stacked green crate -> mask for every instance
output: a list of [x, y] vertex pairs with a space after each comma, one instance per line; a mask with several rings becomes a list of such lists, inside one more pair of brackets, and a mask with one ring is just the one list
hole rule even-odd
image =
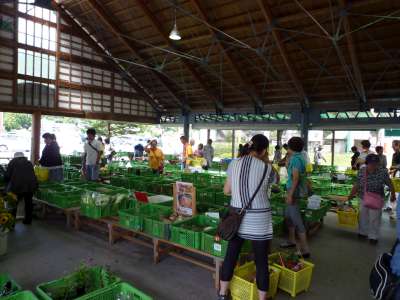
[[121, 281], [120, 279], [111, 274], [111, 273], [100, 267], [95, 267], [89, 268], [85, 267], [67, 276], [50, 282], [39, 284], [36, 289], [39, 296], [42, 300], [63, 299], [86, 299], [86, 296], [105, 287], [110, 287]]
[[203, 231], [211, 229], [216, 228], [220, 220], [203, 215], [199, 215], [190, 219], [172, 224], [171, 229], [171, 241], [178, 244], [188, 247], [201, 250], [202, 235]]
[[[21, 288], [9, 275], [5, 274], [0, 274], [0, 295], [2, 291], [3, 292], [6, 292], [4, 296], [12, 295], [21, 290]], [[1, 299], [1, 295], [0, 297]]]
[[197, 188], [196, 191], [196, 202], [200, 203], [204, 203], [215, 204], [215, 192], [211, 189], [203, 189]]
[[153, 207], [157, 207], [157, 211], [154, 214], [145, 216], [144, 219], [144, 226], [143, 231], [148, 234], [152, 236], [168, 240], [170, 239], [171, 229], [171, 222], [168, 218], [172, 215], [173, 211], [172, 207], [160, 206], [149, 204]]
[[273, 228], [274, 236], [279, 236], [283, 234], [284, 232], [284, 225], [285, 225], [284, 221], [284, 217], [282, 216], [272, 216]]
[[130, 285], [126, 283], [119, 283], [106, 288], [101, 289], [94, 292], [90, 294], [85, 296], [85, 300], [110, 300], [120, 299], [143, 300], [152, 300], [152, 298]]
[[225, 193], [223, 192], [216, 192], [215, 195], [215, 204], [221, 206], [225, 206], [229, 205], [231, 200], [231, 196], [223, 194]]

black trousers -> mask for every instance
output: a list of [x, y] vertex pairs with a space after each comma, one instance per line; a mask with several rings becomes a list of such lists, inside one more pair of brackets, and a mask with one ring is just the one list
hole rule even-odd
[[[252, 240], [252, 246], [254, 254], [256, 267], [256, 281], [258, 289], [262, 291], [267, 292], [269, 288], [269, 276], [268, 259], [268, 255], [270, 240]], [[222, 266], [221, 277], [221, 281], [229, 281], [232, 279], [235, 266], [236, 266], [242, 246], [245, 240], [237, 236], [233, 240], [229, 241], [227, 250], [225, 258]]]
[[33, 204], [33, 193], [18, 193], [17, 196], [18, 202], [16, 206], [12, 211], [12, 213], [16, 218], [18, 203], [23, 200], [25, 203], [25, 214], [24, 223], [30, 223], [32, 222]]

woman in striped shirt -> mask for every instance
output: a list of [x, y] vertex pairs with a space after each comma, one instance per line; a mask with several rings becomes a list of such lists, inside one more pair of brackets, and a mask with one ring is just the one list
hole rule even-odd
[[[230, 206], [239, 210], [247, 205], [254, 195], [254, 198], [249, 209], [246, 210], [240, 227], [237, 236], [229, 242], [227, 251], [223, 265], [220, 284], [219, 300], [229, 299], [228, 293], [229, 283], [233, 275], [233, 271], [238, 259], [241, 248], [245, 240], [251, 240], [254, 253], [256, 266], [256, 280], [259, 293], [259, 299], [263, 300], [267, 299], [267, 293], [269, 286], [268, 255], [269, 244], [273, 235], [273, 229], [270, 202], [268, 196], [268, 191], [274, 179], [274, 172], [270, 163], [266, 164], [263, 160], [267, 152], [269, 141], [264, 135], [258, 134], [253, 137], [250, 142], [245, 145], [243, 149], [243, 156], [238, 159], [231, 162], [227, 171], [228, 176], [224, 189], [224, 193], [231, 196]], [[258, 185], [262, 182], [261, 187], [255, 195]]]

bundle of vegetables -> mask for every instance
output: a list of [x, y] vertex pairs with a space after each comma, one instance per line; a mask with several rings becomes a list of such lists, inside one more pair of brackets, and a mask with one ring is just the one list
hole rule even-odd
[[[128, 208], [129, 194], [121, 194], [119, 193], [112, 195], [96, 192], [86, 191], [88, 192], [83, 193], [81, 199], [81, 211], [83, 215], [94, 218], [98, 218], [107, 216], [116, 215], [120, 209]], [[102, 191], [106, 190], [100, 189]]]

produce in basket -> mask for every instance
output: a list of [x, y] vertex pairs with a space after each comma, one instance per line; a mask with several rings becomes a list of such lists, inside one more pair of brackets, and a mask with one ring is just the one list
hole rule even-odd
[[300, 256], [295, 253], [292, 253], [287, 255], [279, 253], [278, 256], [271, 262], [277, 264], [291, 270], [295, 272], [297, 272], [303, 269], [304, 268], [304, 264], [300, 261]]
[[0, 297], [4, 297], [11, 294], [13, 291], [12, 286], [12, 282], [9, 280], [7, 281], [1, 286], [0, 287]]

